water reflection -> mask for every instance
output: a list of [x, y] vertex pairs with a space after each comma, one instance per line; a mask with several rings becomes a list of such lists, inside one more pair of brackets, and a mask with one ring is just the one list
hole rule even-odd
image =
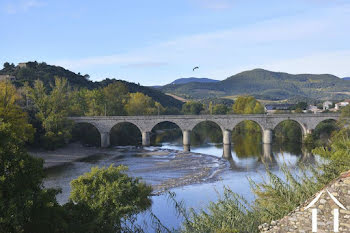
[[[197, 129], [194, 129], [191, 136], [191, 150], [194, 152], [209, 154], [228, 159], [230, 161], [246, 160], [252, 157], [252, 161], [263, 162], [270, 164], [275, 164], [278, 162], [275, 158], [276, 154], [288, 159], [292, 155], [302, 160], [311, 162], [314, 161], [311, 152], [305, 148], [304, 149], [300, 143], [266, 144], [262, 144], [262, 137], [260, 133], [233, 133], [232, 138], [232, 145], [222, 145], [222, 136], [221, 129], [217, 129], [211, 125], [202, 126], [199, 124]], [[153, 136], [153, 145], [160, 146], [170, 149], [182, 150], [182, 136], [179, 130], [172, 131], [170, 130], [159, 130]], [[212, 134], [207, 134], [204, 132], [209, 132], [208, 127], [216, 131]], [[184, 149], [189, 151], [190, 147]]]
[[[218, 194], [223, 194], [223, 187], [228, 187], [239, 194], [245, 197], [249, 202], [255, 198], [251, 192], [247, 176], [256, 182], [260, 182], [265, 173], [265, 166], [268, 166], [272, 172], [281, 175], [279, 168], [284, 162], [293, 169], [297, 169], [298, 164], [315, 163], [315, 157], [307, 149], [303, 148], [301, 144], [294, 143], [284, 144], [263, 144], [261, 141], [261, 134], [233, 134], [231, 145], [222, 145], [222, 138], [216, 133], [211, 136], [209, 131], [203, 130], [201, 132], [206, 132], [210, 135], [199, 136], [195, 131], [192, 141], [191, 152], [206, 154], [226, 159], [223, 163], [228, 165], [220, 175], [221, 179], [217, 181], [184, 186], [177, 188], [171, 190], [176, 193], [178, 201], [184, 200], [187, 207], [192, 207], [196, 209], [203, 208], [208, 205], [208, 201], [217, 201]], [[46, 187], [62, 187], [62, 194], [57, 198], [62, 202], [68, 199], [70, 189], [69, 182], [86, 172], [88, 172], [92, 166], [108, 166], [112, 163], [117, 164], [123, 164], [129, 167], [128, 174], [137, 177], [141, 177], [147, 182], [154, 185], [158, 184], [167, 179], [174, 178], [184, 174], [185, 170], [181, 165], [179, 169], [171, 171], [166, 167], [154, 169], [153, 165], [157, 163], [164, 164], [171, 159], [170, 155], [166, 157], [159, 154], [148, 157], [132, 147], [125, 147], [125, 149], [118, 148], [118, 156], [98, 156], [82, 161], [76, 162], [63, 167], [51, 170], [48, 177], [45, 182]], [[152, 209], [153, 213], [168, 227], [179, 227], [182, 220], [178, 218], [174, 207], [164, 195], [152, 197], [153, 202]], [[163, 149], [173, 149], [183, 151], [182, 140], [182, 132], [177, 129], [173, 130], [159, 129], [153, 132], [151, 140], [153, 145], [157, 145]], [[185, 153], [187, 159], [191, 154]], [[176, 152], [172, 152], [171, 156], [175, 156]]]

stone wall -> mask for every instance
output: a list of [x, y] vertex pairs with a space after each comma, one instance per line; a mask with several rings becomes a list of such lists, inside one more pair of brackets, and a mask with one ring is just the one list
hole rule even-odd
[[[350, 232], [350, 171], [341, 175], [339, 178], [332, 182], [314, 196], [307, 201], [301, 206], [297, 208], [292, 212], [283, 218], [277, 221], [273, 221], [269, 224], [266, 223], [259, 226], [260, 231], [266, 233], [276, 233], [299, 232], [312, 232], [312, 209], [317, 209], [317, 232], [334, 232], [334, 209], [339, 209], [339, 232]], [[327, 192], [327, 190], [347, 209], [345, 210], [339, 207]], [[316, 203], [306, 210], [306, 208], [323, 190], [323, 192]]]

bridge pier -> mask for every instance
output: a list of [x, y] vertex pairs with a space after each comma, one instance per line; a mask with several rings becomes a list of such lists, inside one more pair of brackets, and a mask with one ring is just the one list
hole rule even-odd
[[110, 133], [108, 132], [102, 132], [101, 135], [101, 146], [102, 148], [106, 148], [110, 146]]
[[142, 146], [150, 146], [150, 132], [146, 131], [142, 132]]
[[272, 130], [270, 129], [264, 129], [263, 132], [263, 143], [266, 144], [271, 144], [272, 142]]
[[231, 150], [231, 144], [232, 134], [230, 130], [226, 130], [226, 128], [223, 132], [223, 157], [227, 159], [231, 158], [232, 157]]
[[305, 138], [313, 133], [313, 129], [306, 129], [306, 130], [302, 132], [302, 143], [304, 143]]
[[264, 158], [268, 158], [268, 159], [272, 160], [272, 155], [273, 157], [272, 150], [272, 145], [269, 143], [264, 143], [263, 146], [263, 154]]
[[184, 151], [189, 152], [190, 150], [190, 144], [191, 130], [183, 130], [183, 143]]

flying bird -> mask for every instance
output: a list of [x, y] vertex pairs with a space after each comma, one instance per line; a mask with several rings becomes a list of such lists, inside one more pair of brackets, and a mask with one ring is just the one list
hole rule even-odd
[[193, 68], [193, 72], [195, 69], [199, 69], [199, 67], [197, 66]]

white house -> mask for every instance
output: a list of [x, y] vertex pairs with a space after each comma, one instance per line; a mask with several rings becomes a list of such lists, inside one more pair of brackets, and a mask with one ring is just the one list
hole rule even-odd
[[323, 104], [323, 110], [329, 110], [333, 104], [333, 102], [329, 101], [325, 101]]
[[314, 113], [320, 112], [321, 111], [317, 108], [318, 107], [314, 105], [310, 105], [307, 107], [307, 111], [310, 111]]
[[335, 104], [335, 109], [338, 110], [341, 108], [346, 106], [349, 105], [350, 101], [350, 100], [345, 100], [341, 102]]

